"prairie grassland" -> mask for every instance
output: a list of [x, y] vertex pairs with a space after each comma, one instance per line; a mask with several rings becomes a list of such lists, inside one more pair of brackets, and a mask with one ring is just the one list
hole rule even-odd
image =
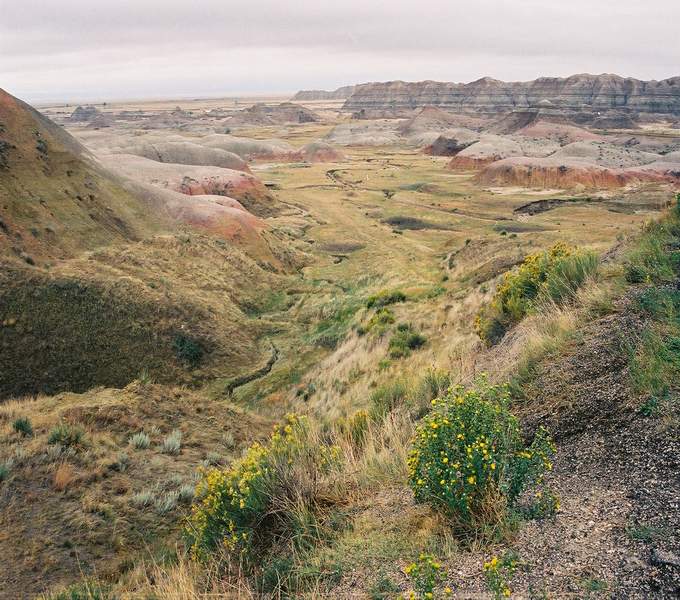
[[[400, 373], [416, 373], [430, 366], [444, 368], [466, 378], [474, 371], [478, 340], [471, 325], [481, 303], [490, 298], [499, 276], [529, 254], [562, 240], [603, 254], [649, 219], [652, 212], [614, 212], [596, 204], [560, 207], [529, 217], [516, 216], [513, 209], [543, 197], [570, 197], [566, 192], [547, 191], [545, 196], [533, 190], [484, 190], [475, 185], [473, 173], [447, 171], [445, 158], [426, 156], [414, 150], [394, 147], [345, 147], [345, 161], [339, 164], [254, 164], [253, 171], [266, 182], [274, 184], [279, 199], [300, 210], [300, 217], [273, 219], [273, 223], [296, 238], [297, 247], [313, 257], [304, 270], [288, 311], [270, 314], [271, 319], [289, 323], [276, 342], [283, 348], [281, 362], [268, 378], [281, 380], [279, 385], [268, 386], [266, 377], [240, 391], [244, 398], [264, 400], [280, 409], [292, 404], [330, 418], [350, 414], [366, 404], [372, 388]], [[409, 323], [427, 338], [426, 344], [406, 358], [391, 360], [386, 356], [390, 333], [362, 335], [362, 328], [375, 312], [364, 305], [367, 297], [381, 290], [402, 290], [408, 300], [390, 307], [396, 323]], [[333, 339], [327, 344], [314, 344], [314, 332], [320, 322], [333, 321]], [[319, 125], [299, 126], [317, 135]]]

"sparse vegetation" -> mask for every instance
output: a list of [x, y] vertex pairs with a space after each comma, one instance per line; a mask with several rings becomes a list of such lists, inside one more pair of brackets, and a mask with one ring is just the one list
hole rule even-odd
[[366, 303], [367, 308], [378, 308], [397, 303], [404, 302], [407, 300], [406, 294], [399, 290], [383, 290], [369, 297]]
[[144, 432], [139, 432], [130, 437], [129, 443], [136, 449], [149, 449], [151, 442], [149, 435]]
[[402, 323], [397, 326], [397, 329], [390, 340], [388, 345], [389, 357], [393, 359], [403, 358], [409, 356], [413, 350], [417, 350], [425, 344], [427, 340], [425, 336], [413, 330], [412, 325]]
[[160, 451], [165, 454], [175, 455], [179, 453], [181, 448], [182, 438], [182, 434], [180, 430], [173, 430], [169, 435], [164, 438], [160, 446]]
[[30, 421], [29, 417], [19, 417], [13, 421], [12, 426], [13, 430], [18, 433], [22, 435], [22, 437], [29, 437], [33, 435], [33, 428]]
[[65, 423], [61, 423], [52, 429], [48, 435], [48, 444], [53, 445], [57, 445], [68, 448], [77, 447], [83, 445], [85, 437], [85, 431], [80, 427]]

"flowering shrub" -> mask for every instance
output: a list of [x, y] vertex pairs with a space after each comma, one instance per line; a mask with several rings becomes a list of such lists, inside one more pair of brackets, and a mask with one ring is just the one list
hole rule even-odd
[[507, 273], [498, 288], [491, 303], [480, 311], [475, 320], [475, 328], [481, 339], [490, 344], [498, 342], [509, 328], [521, 320], [539, 299], [548, 300], [560, 303], [571, 297], [577, 288], [581, 286], [588, 276], [596, 270], [598, 262], [597, 256], [593, 253], [576, 250], [559, 241], [548, 250], [527, 256], [522, 264], [515, 270]]
[[495, 556], [483, 564], [483, 569], [487, 584], [495, 599], [498, 600], [511, 596], [511, 588], [509, 587], [508, 580], [515, 572], [517, 565], [517, 561], [512, 553], [508, 553], [500, 560]]
[[[442, 570], [441, 564], [430, 554], [420, 553], [418, 560], [407, 566], [404, 571], [411, 581], [414, 589], [409, 596], [410, 600], [433, 599], [435, 593], [435, 589], [445, 578], [446, 574]], [[446, 588], [444, 593], [448, 596], [451, 592], [451, 588]]]
[[207, 558], [211, 553], [221, 549], [247, 560], [257, 547], [265, 546], [275, 538], [282, 538], [302, 520], [307, 519], [314, 504], [320, 474], [329, 471], [340, 455], [338, 448], [325, 445], [311, 439], [307, 417], [288, 415], [284, 425], [275, 427], [267, 444], [254, 443], [243, 457], [227, 469], [214, 468], [205, 470], [196, 490], [196, 499], [186, 527], [193, 556], [198, 559]]
[[552, 468], [550, 458], [554, 451], [554, 446], [546, 432], [540, 429], [529, 447], [525, 447], [521, 437], [518, 421], [508, 410], [509, 394], [507, 387], [492, 386], [482, 379], [474, 389], [465, 390], [459, 386], [451, 389], [446, 396], [432, 401], [433, 408], [418, 427], [408, 460], [409, 482], [414, 492], [416, 501], [428, 503], [443, 511], [463, 529], [475, 529], [485, 523], [502, 520], [508, 507], [513, 506], [527, 486], [542, 484], [544, 473]]

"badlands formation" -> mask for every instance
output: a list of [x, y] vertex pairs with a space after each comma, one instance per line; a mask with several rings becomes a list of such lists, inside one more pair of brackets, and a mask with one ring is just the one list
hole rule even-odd
[[[390, 82], [299, 93], [293, 98], [233, 98], [48, 105], [37, 110], [0, 90], [0, 557], [0, 599], [127, 598], [392, 598], [413, 588], [408, 565], [420, 555], [437, 555], [457, 598], [489, 598], [488, 557], [518, 554], [522, 568], [507, 576], [516, 597], [590, 598], [598, 589], [622, 598], [675, 598], [680, 584], [677, 562], [677, 498], [677, 417], [665, 403], [678, 386], [677, 325], [640, 336], [641, 323], [651, 323], [654, 294], [676, 293], [674, 266], [663, 288], [646, 290], [647, 313], [635, 304], [662, 257], [677, 267], [677, 225], [658, 228], [675, 241], [650, 246], [655, 260], [641, 263], [649, 248], [627, 247], [680, 193], [680, 79], [645, 82], [611, 76], [578, 76], [513, 84], [484, 79], [468, 84]], [[453, 383], [473, 384], [483, 371], [496, 382], [512, 381], [516, 413], [528, 435], [541, 424], [552, 428], [558, 449], [548, 481], [563, 502], [556, 515], [522, 518], [473, 541], [457, 538], [446, 520], [426, 503], [416, 503], [408, 481], [407, 455], [422, 418]], [[289, 459], [281, 463], [284, 499], [250, 522], [259, 547], [250, 573], [211, 569], [183, 550], [197, 482], [206, 468], [226, 471], [289, 413], [307, 414], [317, 436], [309, 456], [338, 445], [340, 458], [314, 470]], [[493, 347], [480, 338], [475, 319], [496, 302], [503, 279], [527, 258], [566, 241], [588, 270], [561, 306], [537, 304]], [[669, 338], [648, 380], [638, 361], [649, 342]], [[677, 319], [676, 299], [657, 311]]]

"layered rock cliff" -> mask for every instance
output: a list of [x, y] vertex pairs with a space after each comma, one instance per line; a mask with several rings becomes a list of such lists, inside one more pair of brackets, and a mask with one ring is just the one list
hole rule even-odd
[[452, 111], [490, 113], [497, 113], [532, 107], [547, 108], [581, 112], [586, 111], [605, 112], [611, 110], [626, 110], [637, 113], [680, 114], [680, 76], [660, 81], [644, 81], [612, 75], [593, 75], [583, 74], [564, 78], [543, 77], [530, 82], [504, 82], [486, 77], [467, 84], [429, 81], [415, 82], [396, 81], [358, 85], [342, 108], [353, 111], [368, 110], [409, 109], [430, 105]]
[[355, 90], [356, 86], [352, 85], [348, 86], [344, 86], [332, 91], [320, 90], [303, 90], [296, 93], [292, 100], [293, 101], [306, 101], [329, 100], [344, 100], [350, 97]]

